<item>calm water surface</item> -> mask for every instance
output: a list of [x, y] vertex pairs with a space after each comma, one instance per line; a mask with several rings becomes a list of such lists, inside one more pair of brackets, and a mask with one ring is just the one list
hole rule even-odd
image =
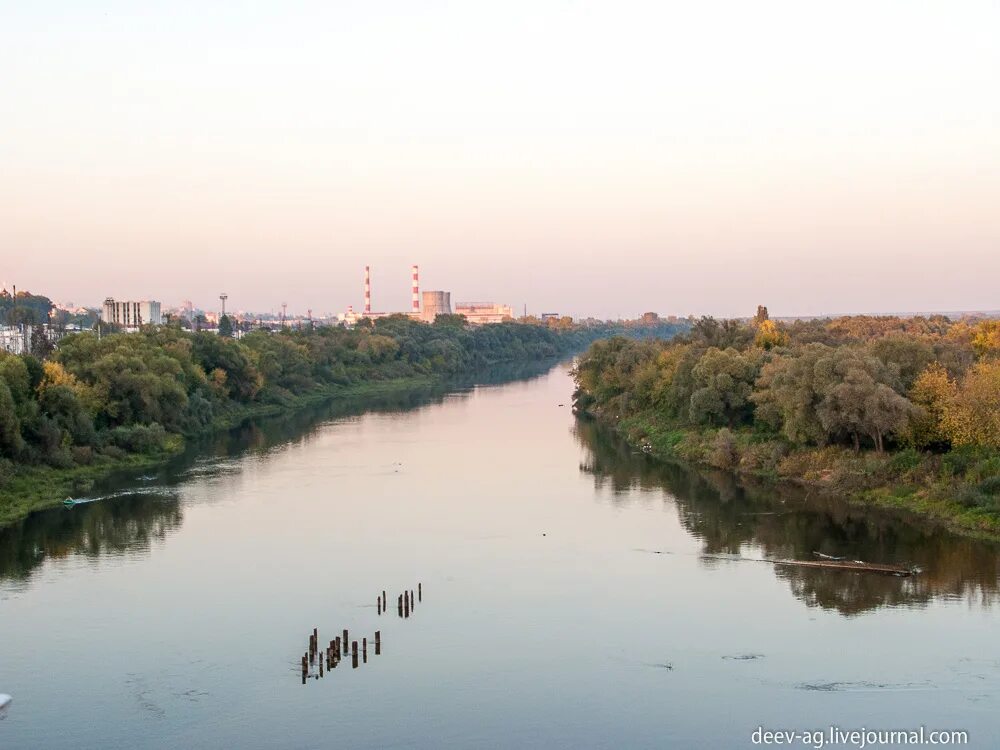
[[[595, 425], [572, 418], [567, 365], [530, 379], [442, 394], [432, 389], [384, 399], [368, 414], [349, 403], [241, 429], [154, 475], [118, 479], [89, 504], [42, 513], [0, 533], [0, 689], [16, 699], [0, 728], [0, 748], [583, 748], [750, 747], [754, 728], [953, 728], [969, 730], [972, 747], [1000, 748], [1000, 613], [997, 548], [896, 518], [795, 494], [736, 486], [732, 479], [652, 463]], [[302, 685], [298, 664], [313, 626], [325, 643], [345, 627], [358, 636], [382, 632], [383, 653], [355, 670], [345, 661], [332, 673]], [[814, 551], [860, 559], [921, 565], [925, 574], [909, 579], [784, 567], [729, 557], [809, 559]], [[376, 615], [375, 596], [385, 588], [391, 597], [421, 581], [425, 595], [409, 619]]]

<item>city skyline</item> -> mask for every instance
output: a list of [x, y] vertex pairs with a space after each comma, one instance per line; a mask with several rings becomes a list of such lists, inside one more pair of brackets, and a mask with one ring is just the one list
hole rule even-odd
[[8, 74], [0, 108], [6, 131], [0, 145], [0, 223], [4, 228], [1, 275], [26, 290], [97, 305], [106, 296], [212, 302], [224, 288], [243, 309], [277, 309], [282, 301], [325, 312], [360, 303], [360, 268], [372, 265], [379, 308], [407, 310], [409, 264], [421, 264], [427, 289], [449, 289], [460, 300], [488, 300], [581, 316], [615, 318], [653, 309], [666, 314], [745, 315], [761, 302], [783, 316], [855, 311], [997, 309], [996, 279], [1000, 271], [1000, 99], [1000, 50], [993, 39], [1000, 17], [996, 4], [845, 3], [828, 10], [792, 2], [688, 4], [551, 2], [503, 5], [262, 3], [253, 7], [110, 3], [99, 10], [65, 2], [23, 4], [7, 10], [0, 34], [0, 60]]

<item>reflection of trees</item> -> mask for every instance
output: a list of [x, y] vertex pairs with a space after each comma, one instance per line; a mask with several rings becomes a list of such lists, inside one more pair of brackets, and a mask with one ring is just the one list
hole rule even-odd
[[164, 539], [168, 532], [180, 526], [182, 519], [182, 510], [176, 497], [142, 493], [77, 506], [72, 509], [55, 509], [32, 514], [17, 524], [0, 530], [0, 579], [25, 579], [46, 559], [82, 555], [93, 557], [131, 553], [148, 549], [152, 541]]
[[[126, 494], [141, 481], [130, 471], [108, 479], [92, 494], [121, 495], [76, 506], [70, 510], [59, 508], [34, 513], [14, 525], [0, 529], [0, 579], [26, 579], [46, 559], [83, 555], [94, 557], [140, 552], [181, 525], [183, 514], [178, 497], [170, 494]], [[208, 458], [225, 458], [266, 451], [274, 446], [297, 440], [306, 440], [323, 424], [336, 419], [372, 412], [403, 412], [442, 401], [446, 395], [464, 391], [476, 385], [492, 385], [539, 376], [553, 367], [552, 360], [539, 362], [506, 363], [460, 378], [434, 381], [372, 395], [335, 397], [314, 407], [301, 409], [275, 417], [249, 421], [232, 430], [213, 434], [190, 442], [184, 453], [158, 472], [157, 481], [169, 486], [181, 483], [194, 462]]]
[[797, 488], [739, 481], [728, 472], [698, 471], [679, 465], [654, 460], [636, 451], [596, 422], [578, 419], [575, 430], [578, 439], [589, 452], [580, 469], [594, 476], [596, 486], [612, 488], [615, 502], [628, 502], [635, 496], [627, 490], [660, 488], [673, 497], [682, 525], [703, 542], [705, 554], [738, 554], [750, 548], [768, 558], [810, 560], [815, 552], [868, 561], [920, 566], [923, 574], [908, 578], [819, 569], [774, 566], [776, 576], [788, 581], [795, 596], [808, 604], [851, 614], [886, 606], [921, 605], [935, 598], [962, 598], [989, 607], [997, 600], [1000, 563], [997, 546], [948, 534], [933, 526], [887, 512], [861, 508], [830, 497], [817, 496]]

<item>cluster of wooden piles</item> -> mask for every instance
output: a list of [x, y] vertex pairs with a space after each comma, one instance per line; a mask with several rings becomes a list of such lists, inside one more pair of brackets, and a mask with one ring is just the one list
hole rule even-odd
[[[368, 663], [368, 651], [369, 637], [363, 636], [360, 641], [350, 639], [349, 629], [344, 628], [341, 634], [331, 640], [321, 653], [319, 633], [318, 628], [314, 628], [308, 639], [308, 648], [301, 658], [301, 677], [303, 685], [310, 676], [319, 679], [338, 667], [342, 660], [350, 656], [353, 669], [357, 669], [359, 665]], [[399, 594], [397, 598], [397, 613], [400, 618], [409, 618], [414, 611], [416, 602], [422, 601], [422, 584], [418, 583], [416, 593], [411, 589]], [[384, 589], [377, 598], [377, 612], [379, 616], [387, 613], [387, 593]], [[381, 630], [376, 630], [372, 640], [374, 647], [374, 655], [379, 656], [382, 652]]]

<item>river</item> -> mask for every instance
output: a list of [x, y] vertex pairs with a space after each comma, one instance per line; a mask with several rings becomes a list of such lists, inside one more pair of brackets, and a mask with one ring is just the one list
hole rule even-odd
[[[731, 477], [659, 464], [631, 450], [604, 428], [572, 416], [570, 368], [565, 363], [525, 378], [456, 389], [427, 388], [362, 405], [344, 401], [291, 417], [247, 426], [205, 442], [160, 471], [112, 480], [88, 504], [42, 512], [0, 532], [0, 690], [15, 698], [0, 726], [0, 748], [674, 748], [751, 748], [754, 729], [965, 729], [972, 747], [1000, 747], [1000, 611], [998, 549], [892, 514], [871, 512], [789, 491], [739, 486]], [[352, 639], [381, 633], [381, 649], [353, 668], [349, 656], [333, 670], [302, 680], [300, 661], [314, 627], [323, 646], [347, 628]], [[922, 567], [921, 575], [906, 578], [772, 565], [759, 559], [814, 559], [813, 552]], [[422, 585], [410, 617], [397, 616], [397, 595]], [[386, 590], [390, 611], [379, 615], [375, 597]]]

